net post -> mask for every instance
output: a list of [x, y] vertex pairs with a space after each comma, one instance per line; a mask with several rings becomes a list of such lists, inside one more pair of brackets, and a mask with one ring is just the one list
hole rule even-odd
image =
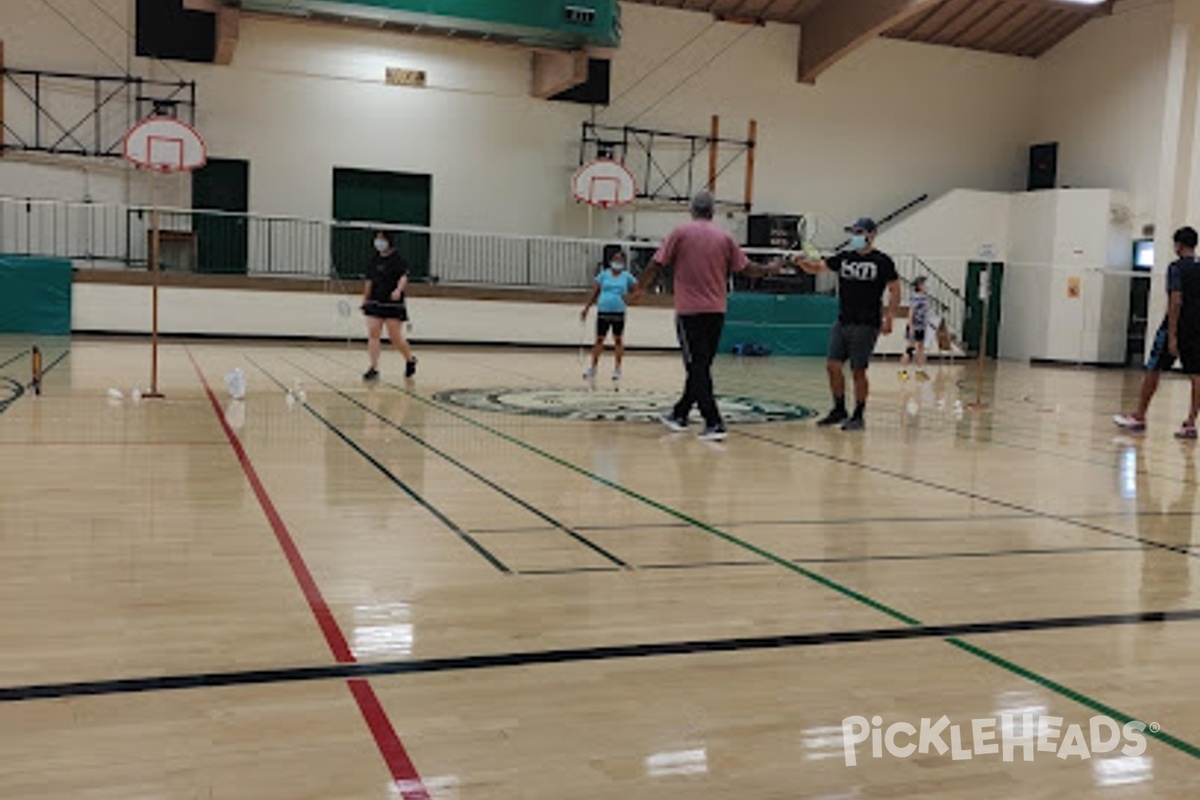
[[43, 368], [42, 355], [40, 349], [36, 345], [31, 348], [31, 386], [35, 395], [40, 396], [42, 392], [42, 378]]
[[159, 358], [158, 349], [159, 327], [160, 246], [160, 213], [157, 200], [157, 191], [158, 171], [153, 171], [150, 176], [152, 200], [150, 253], [152, 280], [151, 372], [150, 392], [142, 396], [151, 399], [163, 399], [158, 387], [158, 372]]

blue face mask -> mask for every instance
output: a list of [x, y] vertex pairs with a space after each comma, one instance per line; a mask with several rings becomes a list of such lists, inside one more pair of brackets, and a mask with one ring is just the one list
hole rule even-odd
[[853, 250], [858, 251], [866, 249], [868, 244], [866, 235], [861, 234], [854, 234], [850, 241], [850, 248]]

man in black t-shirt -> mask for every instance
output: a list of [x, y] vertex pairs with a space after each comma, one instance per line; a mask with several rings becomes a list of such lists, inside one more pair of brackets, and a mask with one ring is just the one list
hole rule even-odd
[[1191, 401], [1189, 415], [1176, 434], [1176, 438], [1192, 440], [1197, 438], [1196, 420], [1200, 410], [1200, 263], [1194, 258], [1176, 263], [1170, 286], [1168, 318], [1168, 344], [1169, 352], [1180, 359], [1183, 372], [1188, 376], [1191, 384]]
[[[1143, 432], [1146, 428], [1146, 417], [1151, 403], [1158, 389], [1162, 373], [1170, 371], [1180, 356], [1180, 352], [1171, 346], [1171, 319], [1169, 311], [1157, 331], [1146, 364], [1136, 410], [1116, 415], [1112, 418], [1116, 425], [1131, 432]], [[1167, 290], [1169, 304], [1177, 293], [1183, 298], [1182, 270], [1197, 262], [1197, 248], [1200, 244], [1200, 233], [1188, 225], [1175, 231], [1173, 241], [1176, 260], [1169, 265], [1167, 271]]]
[[[873, 220], [864, 217], [845, 230], [852, 235], [850, 249], [825, 260], [816, 260], [803, 257], [795, 264], [812, 275], [829, 269], [839, 276], [839, 316], [831, 332], [827, 367], [835, 408], [817, 424], [824, 427], [840, 424], [844, 431], [859, 431], [865, 428], [865, 408], [869, 392], [867, 370], [880, 333], [890, 334], [901, 295], [899, 279], [893, 259], [873, 247], [878, 227]], [[854, 382], [856, 406], [852, 416], [846, 409], [844, 363], [850, 362]], [[882, 298], [885, 288], [890, 295], [886, 312], [882, 306]]]

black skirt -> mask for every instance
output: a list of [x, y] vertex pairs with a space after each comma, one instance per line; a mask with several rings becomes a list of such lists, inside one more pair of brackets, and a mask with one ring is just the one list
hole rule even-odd
[[403, 302], [397, 303], [389, 302], [385, 303], [377, 301], [369, 300], [364, 304], [363, 308], [364, 316], [381, 319], [395, 319], [403, 322], [408, 320], [408, 316], [406, 306]]

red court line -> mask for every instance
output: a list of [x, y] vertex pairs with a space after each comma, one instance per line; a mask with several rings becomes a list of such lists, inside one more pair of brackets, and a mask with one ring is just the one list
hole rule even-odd
[[[268, 521], [334, 657], [338, 663], [355, 663], [356, 659], [290, 533], [259, 477], [237, 434], [231, 428], [217, 399], [190, 350], [188, 355], [220, 424]], [[402, 797], [406, 800], [432, 800], [430, 795], [370, 683], [361, 678], [346, 681], [350, 690]]]

